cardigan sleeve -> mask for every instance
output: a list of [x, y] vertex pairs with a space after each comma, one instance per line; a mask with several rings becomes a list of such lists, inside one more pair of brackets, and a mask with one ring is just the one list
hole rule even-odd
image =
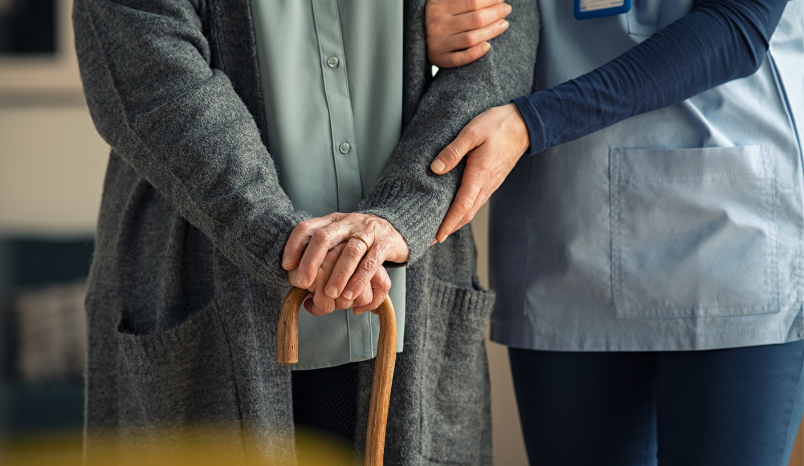
[[309, 216], [302, 212], [294, 212], [291, 202], [280, 186], [272, 159], [261, 140], [256, 123], [225, 74], [211, 66], [211, 52], [198, 11], [201, 6], [186, 0], [75, 0], [73, 15], [80, 68], [87, 102], [94, 122], [99, 132], [113, 150], [170, 201], [180, 214], [204, 233], [236, 264], [268, 285], [287, 286], [286, 272], [280, 266], [284, 245], [295, 224]]
[[[383, 176], [358, 207], [359, 212], [370, 213], [387, 219], [402, 235], [409, 247], [409, 264], [421, 258], [434, 238], [441, 221], [446, 214], [459, 186], [465, 162], [449, 173], [439, 176], [431, 172], [429, 165], [439, 152], [456, 137], [462, 128], [478, 114], [491, 107], [508, 103], [513, 98], [531, 91], [539, 32], [539, 18], [536, 0], [510, 0], [513, 10], [507, 19], [511, 25], [504, 34], [492, 40], [490, 51], [478, 60], [463, 67], [440, 70], [422, 98], [418, 108], [407, 126]], [[423, 30], [424, 17], [420, 19]]]
[[725, 82], [748, 76], [756, 71], [764, 60], [771, 36], [782, 15], [788, 0], [701, 0], [694, 10], [608, 63], [574, 80], [514, 100], [528, 127], [531, 145], [526, 154], [532, 155], [553, 146], [577, 139], [630, 117], [675, 104]]

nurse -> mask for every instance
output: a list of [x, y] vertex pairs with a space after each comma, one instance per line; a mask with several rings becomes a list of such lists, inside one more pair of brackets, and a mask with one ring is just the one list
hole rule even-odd
[[[804, 105], [804, 0], [627, 0], [618, 2], [541, 0], [542, 25], [533, 93], [478, 115], [430, 165], [435, 174], [445, 174], [466, 157], [462, 186], [436, 237], [440, 242], [467, 222], [491, 196], [490, 245], [492, 285], [499, 293], [492, 321], [492, 340], [508, 345], [519, 410], [531, 465], [787, 465], [804, 406], [802, 288], [804, 240], [804, 177], [802, 167]], [[444, 28], [451, 16], [429, 9], [427, 22], [429, 51], [432, 62], [457, 51], [449, 39], [472, 28]]]

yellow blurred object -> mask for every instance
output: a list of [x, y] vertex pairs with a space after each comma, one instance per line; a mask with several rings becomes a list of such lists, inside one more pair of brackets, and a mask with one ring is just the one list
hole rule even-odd
[[[253, 458], [240, 448], [233, 448], [227, 439], [217, 439], [213, 429], [193, 429], [180, 432], [173, 430], [143, 435], [141, 446], [134, 451], [127, 450], [137, 457], [118, 458], [119, 451], [110, 444], [107, 452], [94, 455], [93, 460], [87, 466], [101, 465], [110, 466], [121, 463], [154, 466], [217, 466], [223, 465], [242, 466], [265, 465], [263, 461]], [[81, 466], [83, 459], [83, 439], [80, 432], [68, 432], [18, 436], [0, 439], [0, 466]], [[357, 456], [348, 447], [305, 430], [296, 432], [296, 450], [298, 466], [317, 466], [321, 465], [344, 466], [354, 466]], [[133, 439], [128, 438], [127, 443]]]
[[20, 435], [10, 438], [0, 438], [0, 464], [10, 466], [82, 466], [82, 435], [80, 431], [76, 432]]

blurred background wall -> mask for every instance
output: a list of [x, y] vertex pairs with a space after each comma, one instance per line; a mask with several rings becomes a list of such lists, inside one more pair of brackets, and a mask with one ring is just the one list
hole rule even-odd
[[[80, 443], [83, 418], [83, 373], [85, 346], [84, 285], [93, 246], [93, 236], [108, 148], [94, 130], [82, 96], [69, 24], [70, 0], [0, 0], [0, 464], [22, 464], [10, 452], [28, 444], [27, 464], [80, 464]], [[48, 438], [46, 447], [37, 441]]]
[[0, 230], [4, 235], [19, 234], [58, 236], [91, 236], [94, 230], [99, 204], [108, 147], [96, 132], [81, 96], [75, 98], [50, 101], [46, 98], [35, 100], [0, 101]]

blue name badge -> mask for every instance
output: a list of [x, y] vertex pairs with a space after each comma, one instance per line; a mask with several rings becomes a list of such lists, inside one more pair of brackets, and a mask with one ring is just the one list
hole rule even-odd
[[631, 0], [575, 0], [575, 6], [574, 15], [577, 20], [581, 20], [616, 15], [627, 12], [631, 9]]

